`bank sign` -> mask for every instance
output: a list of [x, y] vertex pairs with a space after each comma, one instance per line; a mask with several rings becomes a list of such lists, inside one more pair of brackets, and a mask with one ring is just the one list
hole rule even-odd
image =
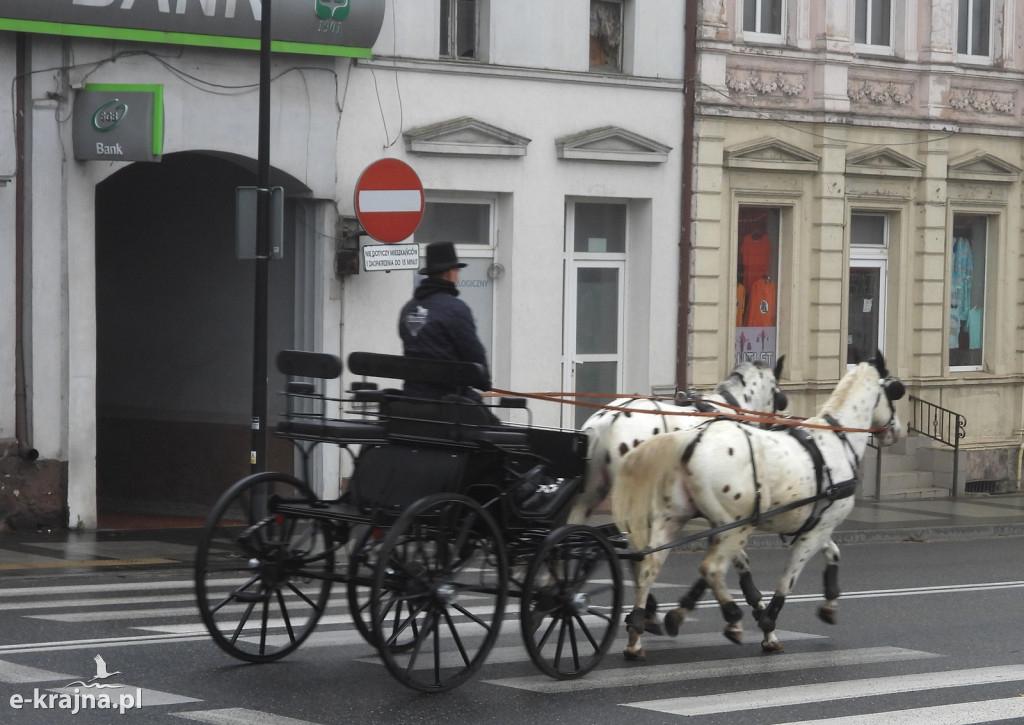
[[[260, 50], [262, 0], [0, 0], [0, 30], [145, 42]], [[276, 52], [369, 58], [383, 21], [386, 0], [276, 0], [272, 5], [272, 50]]]
[[133, 161], [159, 161], [162, 153], [163, 139], [163, 88], [159, 85], [129, 85], [87, 84], [84, 89], [76, 93], [72, 122], [73, 147], [75, 159], [82, 160]]

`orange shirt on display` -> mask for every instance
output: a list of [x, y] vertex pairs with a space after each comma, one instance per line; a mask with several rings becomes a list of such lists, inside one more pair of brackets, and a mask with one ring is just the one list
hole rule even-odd
[[754, 282], [750, 290], [747, 306], [745, 321], [747, 327], [771, 327], [775, 325], [776, 298], [776, 285], [767, 277], [762, 277]]
[[756, 280], [771, 274], [770, 268], [772, 251], [772, 241], [766, 234], [756, 238], [750, 234], [743, 236], [740, 246], [739, 253], [743, 271], [743, 283], [749, 292]]

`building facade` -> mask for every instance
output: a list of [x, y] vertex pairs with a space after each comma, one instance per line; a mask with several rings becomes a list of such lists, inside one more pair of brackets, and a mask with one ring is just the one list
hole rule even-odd
[[[416, 272], [363, 269], [361, 247], [371, 244], [355, 223], [353, 192], [363, 169], [379, 158], [403, 159], [417, 171], [425, 189], [424, 220], [409, 243], [451, 239], [468, 265], [461, 283], [491, 357], [495, 387], [516, 391], [644, 392], [675, 387], [683, 108], [683, 7], [674, 0], [531, 0], [513, 4], [482, 0], [353, 0], [349, 2], [275, 2], [274, 25], [295, 34], [274, 39], [270, 142], [271, 184], [284, 190], [282, 250], [270, 266], [270, 349], [398, 352], [397, 312], [416, 284]], [[106, 513], [120, 511], [203, 514], [226, 486], [250, 470], [255, 261], [236, 235], [236, 188], [255, 185], [258, 158], [259, 2], [98, 3], [93, 0], [0, 3], [0, 70], [16, 83], [1, 99], [0, 200], [0, 526], [22, 529], [40, 526], [96, 527]], [[125, 144], [82, 139], [115, 124], [128, 107], [124, 93], [141, 93], [153, 110], [142, 158], [124, 158]], [[333, 495], [347, 464], [339, 449], [320, 451], [315, 482], [323, 496]], [[534, 423], [576, 426], [589, 410], [549, 404], [534, 410]], [[272, 442], [268, 464], [283, 469], [293, 464], [290, 447]], [[280, 375], [270, 374], [270, 411], [279, 410]], [[352, 381], [348, 374], [329, 391], [338, 394]], [[104, 92], [118, 97], [85, 109]]]
[[699, 27], [692, 318], [692, 356], [696, 378], [707, 378], [724, 356], [785, 356], [793, 411], [805, 415], [816, 409], [848, 365], [883, 349], [890, 369], [907, 383], [911, 395], [964, 416], [967, 422], [961, 448], [960, 481], [994, 481], [1004, 488], [1019, 485], [1022, 362], [1021, 231], [1021, 105], [1023, 6], [1008, 0], [858, 0], [819, 2], [808, 0], [703, 0]]

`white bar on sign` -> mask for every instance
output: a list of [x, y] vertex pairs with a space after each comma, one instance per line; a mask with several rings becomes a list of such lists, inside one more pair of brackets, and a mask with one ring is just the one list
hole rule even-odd
[[359, 208], [361, 212], [419, 212], [422, 208], [422, 195], [418, 190], [365, 190], [359, 192], [358, 197]]

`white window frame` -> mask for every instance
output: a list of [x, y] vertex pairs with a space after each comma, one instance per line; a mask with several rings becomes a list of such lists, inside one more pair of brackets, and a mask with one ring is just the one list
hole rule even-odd
[[[997, 40], [995, 30], [997, 14], [999, 10], [996, 0], [956, 0], [956, 13], [954, 27], [954, 47], [957, 52], [958, 61], [967, 64], [984, 64], [989, 65], [993, 63], [995, 48]], [[989, 2], [988, 54], [972, 54], [970, 45], [972, 34], [971, 30], [974, 20], [974, 7], [976, 2]], [[961, 3], [968, 3], [967, 19], [968, 25], [967, 31], [968, 53], [959, 53], [959, 37], [960, 33], [959, 12]]]
[[[747, 42], [778, 44], [785, 42], [788, 19], [788, 0], [754, 0], [756, 6], [755, 15], [755, 23], [756, 30], [746, 30], [746, 19], [744, 15], [745, 5], [744, 0], [736, 0], [739, 4], [739, 13], [741, 20], [740, 26], [743, 40]], [[762, 4], [766, 2], [777, 2], [781, 4], [780, 17], [780, 33], [763, 33], [758, 26], [760, 22]]]
[[[870, 36], [875, 5], [875, 0], [856, 0], [853, 4], [853, 16], [851, 24], [853, 31], [855, 51], [859, 53], [879, 55], [894, 55], [896, 35], [895, 22], [897, 5], [901, 0], [890, 0], [888, 24], [889, 40], [888, 44], [879, 44], [871, 42], [872, 38]], [[867, 42], [863, 43], [856, 41], [856, 20], [858, 8], [862, 3], [866, 3], [867, 13], [866, 26]]]

